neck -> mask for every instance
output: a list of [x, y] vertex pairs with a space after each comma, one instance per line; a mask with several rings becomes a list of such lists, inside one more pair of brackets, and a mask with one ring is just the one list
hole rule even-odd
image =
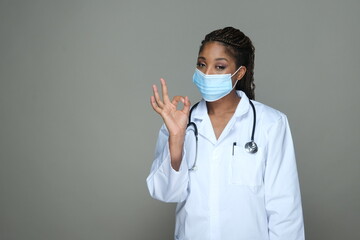
[[206, 102], [208, 113], [210, 115], [220, 115], [228, 113], [234, 113], [238, 104], [239, 103], [241, 98], [237, 95], [235, 90], [232, 90], [229, 94], [218, 100], [213, 102]]

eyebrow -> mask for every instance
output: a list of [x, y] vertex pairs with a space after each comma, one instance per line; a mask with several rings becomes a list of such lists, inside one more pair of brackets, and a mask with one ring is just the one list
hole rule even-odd
[[[228, 59], [224, 58], [217, 58], [215, 59], [216, 61], [223, 60], [224, 60], [228, 62]], [[205, 60], [206, 60], [206, 58], [201, 56], [199, 56], [198, 59]]]

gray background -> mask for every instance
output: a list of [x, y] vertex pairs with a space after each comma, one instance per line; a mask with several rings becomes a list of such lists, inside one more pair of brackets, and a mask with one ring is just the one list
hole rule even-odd
[[191, 81], [199, 45], [205, 34], [215, 29], [230, 25], [239, 28], [252, 38], [256, 49], [256, 99], [287, 113], [295, 142], [302, 193], [307, 239], [360, 239], [360, 126], [359, 92], [360, 88], [360, 1], [315, 0], [295, 1], [282, 0], [214, 1], [135, 1], [33, 1], [0, 0], [0, 240], [21, 239], [95, 239], [172, 239], [174, 225], [174, 205], [159, 202], [150, 198], [145, 183], [151, 165], [157, 133], [162, 121], [150, 108], [151, 85], [158, 82], [160, 77], [167, 79], [171, 95], [188, 95], [194, 103], [200, 98]]

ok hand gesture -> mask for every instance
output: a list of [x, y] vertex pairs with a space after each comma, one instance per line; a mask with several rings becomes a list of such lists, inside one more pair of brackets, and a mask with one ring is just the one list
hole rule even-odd
[[[151, 104], [154, 110], [162, 117], [165, 124], [169, 132], [170, 136], [184, 136], [186, 130], [188, 119], [190, 107], [190, 102], [187, 96], [186, 97], [180, 96], [175, 96], [171, 102], [168, 95], [168, 91], [165, 80], [161, 78], [160, 80], [162, 89], [162, 99], [160, 98], [158, 90], [156, 85], [152, 85], [153, 91], [153, 96], [151, 96]], [[183, 103], [183, 109], [178, 110], [177, 107], [180, 101]]]

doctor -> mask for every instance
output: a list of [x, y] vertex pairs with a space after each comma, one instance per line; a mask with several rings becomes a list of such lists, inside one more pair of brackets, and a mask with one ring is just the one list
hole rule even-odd
[[[165, 80], [161, 78], [162, 98], [157, 87], [153, 84], [152, 108], [163, 118], [164, 124], [160, 130], [153, 163], [147, 181], [147, 186], [152, 197], [161, 201], [177, 203], [176, 216], [175, 239], [186, 240], [304, 240], [304, 232], [300, 192], [293, 143], [287, 119], [284, 114], [254, 100], [254, 48], [250, 39], [239, 30], [231, 27], [210, 32], [201, 43], [193, 80], [204, 98], [192, 109], [190, 118], [190, 102], [188, 97], [176, 96], [170, 101]], [[251, 139], [257, 144], [256, 151], [250, 152], [245, 146]], [[178, 111], [177, 106], [181, 101], [184, 107]], [[189, 121], [194, 123], [187, 128]], [[194, 137], [197, 130], [198, 140]]]

